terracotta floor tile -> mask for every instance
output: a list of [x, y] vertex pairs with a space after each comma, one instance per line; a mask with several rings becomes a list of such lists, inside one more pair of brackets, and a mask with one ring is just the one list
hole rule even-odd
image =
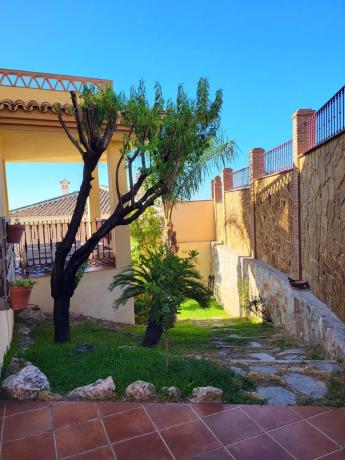
[[0, 399], [0, 418], [2, 418], [4, 414], [5, 408], [5, 401], [1, 401]]
[[40, 409], [16, 414], [12, 416], [5, 417], [3, 439], [4, 442], [26, 436], [33, 436], [48, 431], [52, 429], [51, 416], [49, 408], [44, 408]]
[[333, 411], [319, 415], [308, 420], [312, 425], [316, 427], [324, 433], [340, 444], [345, 448], [345, 410], [335, 409]]
[[45, 433], [37, 436], [19, 439], [2, 444], [1, 460], [56, 460], [52, 433]]
[[157, 433], [153, 433], [118, 443], [113, 445], [117, 460], [171, 460], [172, 458], [166, 447]]
[[79, 454], [68, 458], [68, 460], [113, 460], [114, 458], [113, 454], [110, 447], [101, 447], [101, 448], [94, 450], [90, 452]]
[[343, 450], [335, 452], [332, 454], [330, 454], [323, 458], [322, 460], [345, 460], [345, 449], [341, 449]]
[[102, 418], [111, 442], [118, 442], [132, 437], [146, 434], [155, 430], [154, 427], [143, 409], [134, 409], [129, 411], [116, 414]]
[[8, 415], [12, 415], [20, 412], [24, 412], [30, 410], [38, 409], [41, 408], [46, 407], [50, 404], [49, 403], [45, 401], [40, 401], [26, 400], [22, 401], [16, 400], [10, 400], [6, 402], [6, 416]]
[[188, 422], [196, 419], [197, 417], [188, 405], [182, 404], [156, 404], [146, 404], [145, 407], [151, 417], [158, 428], [161, 429], [166, 428], [170, 426]]
[[239, 409], [235, 409], [229, 411], [217, 413], [204, 419], [207, 424], [221, 441], [228, 444], [259, 434], [262, 430], [245, 414]]
[[116, 413], [134, 409], [141, 408], [141, 406], [139, 403], [131, 402], [112, 402], [108, 401], [110, 402], [99, 402], [98, 405], [99, 411], [102, 417], [103, 416], [110, 415]]
[[92, 420], [77, 425], [61, 428], [55, 431], [56, 442], [58, 455], [60, 457], [77, 454], [87, 450], [95, 449], [99, 447], [104, 446], [108, 443], [102, 424], [100, 420]]
[[92, 419], [98, 418], [98, 412], [96, 403], [90, 402], [66, 402], [62, 401], [54, 404], [52, 406], [53, 423], [55, 429]]
[[327, 407], [307, 406], [294, 406], [290, 408], [298, 413], [301, 417], [306, 418], [325, 412], [329, 411], [331, 409]]
[[302, 421], [271, 431], [270, 434], [282, 445], [297, 458], [303, 460], [311, 459], [331, 452], [338, 448], [338, 446], [317, 430], [304, 421]]
[[201, 453], [213, 450], [221, 446], [217, 440], [203, 424], [199, 420], [191, 422], [178, 426], [172, 427], [162, 431], [162, 435], [176, 458], [177, 459], [186, 459]]
[[231, 446], [228, 446], [229, 451], [235, 456], [236, 460], [272, 460], [276, 459], [283, 460], [290, 460], [294, 457], [291, 456], [266, 434], [263, 434], [258, 436], [248, 439], [239, 442]]
[[236, 408], [238, 406], [227, 404], [209, 404], [206, 403], [202, 404], [191, 404], [191, 405], [196, 412], [201, 416], [205, 416], [224, 411], [232, 408]]
[[255, 420], [264, 430], [268, 430], [282, 426], [300, 420], [300, 416], [293, 412], [290, 408], [282, 406], [252, 406], [248, 405], [248, 406], [243, 407], [243, 411]]
[[230, 455], [224, 448], [220, 448], [215, 450], [199, 454], [190, 458], [190, 460], [229, 460], [233, 458]]

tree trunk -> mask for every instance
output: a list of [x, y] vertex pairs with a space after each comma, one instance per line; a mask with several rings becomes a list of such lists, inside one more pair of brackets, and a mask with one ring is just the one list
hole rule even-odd
[[66, 295], [63, 295], [58, 297], [54, 298], [54, 313], [53, 313], [55, 329], [54, 340], [55, 343], [65, 343], [70, 341], [70, 330], [69, 317], [70, 297]]
[[142, 344], [142, 346], [147, 347], [152, 347], [158, 345], [160, 341], [163, 331], [162, 326], [158, 323], [151, 320], [149, 320], [146, 329], [144, 338]]

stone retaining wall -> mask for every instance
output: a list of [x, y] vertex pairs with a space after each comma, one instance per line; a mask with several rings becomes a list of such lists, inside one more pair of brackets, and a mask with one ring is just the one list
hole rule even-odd
[[239, 306], [239, 288], [242, 280], [247, 280], [249, 288], [249, 297], [260, 296], [266, 300], [275, 325], [282, 327], [289, 335], [296, 336], [302, 339], [308, 344], [322, 346], [326, 352], [329, 358], [345, 360], [345, 326], [340, 320], [327, 306], [313, 295], [310, 290], [295, 290], [290, 285], [287, 275], [260, 261], [233, 253], [223, 245], [213, 243], [212, 247], [213, 259], [213, 272], [215, 279], [215, 297], [223, 305], [225, 309], [233, 314], [237, 311], [239, 317], [242, 312]]

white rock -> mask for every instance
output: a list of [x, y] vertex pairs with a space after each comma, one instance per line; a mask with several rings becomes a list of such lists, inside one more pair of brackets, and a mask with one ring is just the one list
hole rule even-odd
[[171, 386], [169, 387], [162, 387], [162, 392], [168, 396], [171, 400], [176, 401], [176, 402], [181, 400], [181, 392], [179, 388], [175, 386]]
[[18, 372], [7, 377], [2, 383], [2, 387], [4, 394], [8, 397], [21, 400], [28, 399], [37, 399], [40, 392], [46, 390], [50, 390], [48, 379], [36, 366], [30, 364], [22, 369]]
[[24, 358], [13, 357], [10, 362], [6, 369], [5, 375], [7, 376], [18, 373], [21, 370], [26, 367], [30, 365], [32, 365], [32, 363], [23, 359]]
[[191, 402], [196, 403], [217, 403], [222, 402], [223, 393], [222, 389], [211, 386], [206, 386], [208, 387], [197, 387], [193, 389]]
[[115, 392], [116, 388], [112, 377], [110, 376], [105, 379], [99, 379], [93, 383], [85, 386], [78, 387], [73, 390], [66, 395], [66, 399], [81, 400], [98, 400], [113, 399], [115, 396]]
[[151, 383], [139, 380], [138, 381], [131, 383], [126, 389], [126, 398], [129, 400], [143, 401], [150, 400], [154, 395], [156, 391], [156, 390], [155, 386]]

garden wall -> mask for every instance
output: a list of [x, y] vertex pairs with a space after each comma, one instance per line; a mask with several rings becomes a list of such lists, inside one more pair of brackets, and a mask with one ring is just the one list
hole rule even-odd
[[245, 281], [248, 291], [249, 299], [259, 295], [265, 300], [273, 319], [274, 324], [283, 328], [288, 335], [300, 337], [308, 344], [322, 346], [330, 359], [345, 359], [345, 326], [330, 309], [308, 290], [299, 290], [291, 288], [287, 275], [260, 261], [234, 253], [224, 245], [212, 243], [213, 262], [212, 267], [215, 279], [214, 292], [217, 300], [224, 305], [225, 309], [236, 316], [240, 316], [245, 313], [241, 308], [241, 287]]
[[[134, 306], [132, 299], [125, 305], [116, 310], [113, 307], [113, 302], [119, 295], [119, 288], [110, 293], [108, 287], [111, 282], [114, 275], [119, 272], [115, 269], [103, 270], [85, 273], [71, 301], [71, 307], [70, 312], [80, 314], [98, 319], [131, 324], [134, 324]], [[50, 294], [50, 276], [38, 278], [38, 282], [34, 287], [30, 300], [30, 303], [38, 304], [43, 311], [51, 314], [53, 310], [53, 300]]]
[[215, 218], [213, 200], [196, 200], [177, 204], [173, 211], [172, 218], [178, 244], [179, 248], [179, 255], [186, 257], [190, 250], [197, 250], [199, 254], [197, 260], [197, 266], [206, 284], [211, 271], [211, 247], [210, 242], [216, 240], [215, 231]]
[[292, 171], [274, 174], [264, 178], [253, 180], [253, 188], [255, 204], [255, 236], [256, 258], [263, 261], [287, 274], [291, 274], [292, 236], [291, 228], [292, 226]]
[[302, 275], [308, 281], [312, 290], [318, 298], [326, 302], [341, 319], [345, 322], [345, 132], [304, 155], [300, 161], [301, 217]]
[[[225, 233], [225, 240], [226, 246], [233, 250], [245, 255], [249, 255], [251, 250], [250, 235], [251, 196], [249, 187], [238, 190], [225, 191], [224, 196], [224, 203], [225, 213], [224, 217]], [[217, 221], [218, 226], [221, 223]]]

